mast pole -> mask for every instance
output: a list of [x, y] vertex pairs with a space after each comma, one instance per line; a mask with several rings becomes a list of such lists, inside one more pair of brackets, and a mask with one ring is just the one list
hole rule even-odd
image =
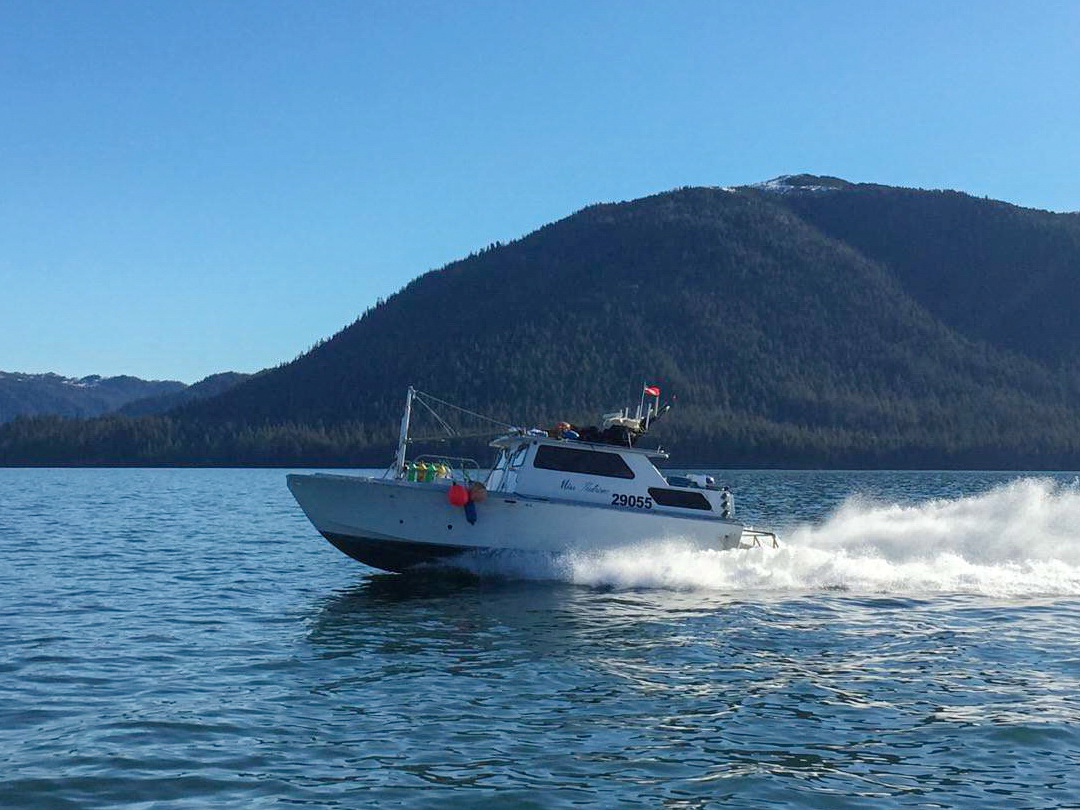
[[415, 390], [412, 386], [409, 386], [407, 392], [406, 403], [400, 429], [398, 445], [395, 461], [396, 477], [400, 478], [404, 476], [405, 472], [404, 468], [409, 428], [411, 416], [411, 411]]

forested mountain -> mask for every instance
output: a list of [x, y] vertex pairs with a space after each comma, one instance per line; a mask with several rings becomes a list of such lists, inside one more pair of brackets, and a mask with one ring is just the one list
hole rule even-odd
[[33, 374], [0, 371], [0, 424], [21, 415], [46, 414], [80, 417], [89, 417], [109, 412], [137, 399], [170, 394], [187, 388], [184, 383], [177, 381], [148, 381], [129, 376], [104, 377], [93, 375], [80, 378], [69, 378], [54, 374]]
[[871, 185], [854, 186], [841, 194], [787, 194], [781, 199], [800, 217], [824, 233], [857, 249], [861, 254], [886, 266], [916, 301], [962, 335], [1042, 360], [1051, 368], [1077, 365], [1080, 342], [1080, 317], [1076, 317], [1080, 293], [1080, 213], [1060, 214], [1021, 208], [952, 191], [928, 192]]
[[1080, 467], [1080, 380], [1075, 359], [1080, 329], [1072, 314], [1080, 304], [1080, 215], [1041, 212], [959, 194], [854, 184], [835, 178], [797, 176], [739, 189], [687, 188], [629, 202], [592, 206], [507, 245], [496, 245], [421, 277], [307, 354], [213, 397], [155, 417], [82, 422], [62, 419], [20, 420], [0, 430], [0, 463], [221, 463], [346, 464], [386, 462], [407, 384], [517, 424], [544, 424], [559, 417], [580, 423], [633, 399], [643, 379], [679, 396], [677, 405], [655, 434], [676, 452], [673, 463], [726, 465]]

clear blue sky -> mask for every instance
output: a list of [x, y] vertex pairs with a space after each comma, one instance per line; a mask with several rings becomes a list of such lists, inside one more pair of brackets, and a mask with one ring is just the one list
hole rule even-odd
[[930, 2], [731, 1], [415, 2], [209, 2], [49, 2], [0, 0], [0, 370], [71, 374], [125, 374], [192, 381], [219, 370], [253, 371], [292, 358], [419, 274], [494, 242], [510, 240], [593, 202], [628, 199], [683, 185], [736, 185], [801, 171], [924, 188], [952, 188], [1058, 212], [1080, 210], [1080, 2], [941, 0]]

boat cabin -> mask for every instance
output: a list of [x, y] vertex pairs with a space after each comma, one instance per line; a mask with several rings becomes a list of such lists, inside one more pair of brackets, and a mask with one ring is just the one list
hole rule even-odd
[[669, 457], [664, 451], [549, 437], [542, 431], [505, 435], [490, 444], [498, 450], [498, 456], [486, 482], [487, 490], [492, 493], [693, 515], [698, 518], [713, 517], [727, 519], [732, 518], [732, 500], [730, 491], [710, 484], [701, 476], [673, 476], [667, 479], [651, 461], [655, 458], [665, 459]]
[[[519, 497], [690, 516], [705, 520], [733, 520], [733, 500], [729, 489], [716, 486], [706, 475], [663, 476], [651, 460], [669, 458], [662, 450], [635, 447], [634, 443], [666, 409], [661, 409], [650, 409], [631, 418], [628, 411], [604, 414], [603, 429], [585, 428], [585, 437], [567, 428], [553, 434], [540, 429], [524, 430], [517, 428], [490, 443], [499, 453], [484, 485], [488, 493], [499, 494], [508, 500]], [[429, 482], [434, 478], [445, 478], [450, 469], [421, 463], [423, 478], [414, 478], [416, 468], [405, 460], [414, 397], [435, 414], [427, 400], [463, 410], [409, 387], [402, 420], [396, 457], [388, 473], [398, 479]]]

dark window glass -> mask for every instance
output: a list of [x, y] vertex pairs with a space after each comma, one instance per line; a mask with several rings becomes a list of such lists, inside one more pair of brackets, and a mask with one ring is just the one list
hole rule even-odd
[[711, 505], [703, 494], [696, 492], [690, 492], [659, 488], [649, 488], [649, 492], [657, 504], [661, 505], [712, 511]]
[[541, 445], [538, 449], [533, 463], [536, 468], [591, 475], [629, 479], [634, 478], [634, 473], [619, 454], [548, 445]]

